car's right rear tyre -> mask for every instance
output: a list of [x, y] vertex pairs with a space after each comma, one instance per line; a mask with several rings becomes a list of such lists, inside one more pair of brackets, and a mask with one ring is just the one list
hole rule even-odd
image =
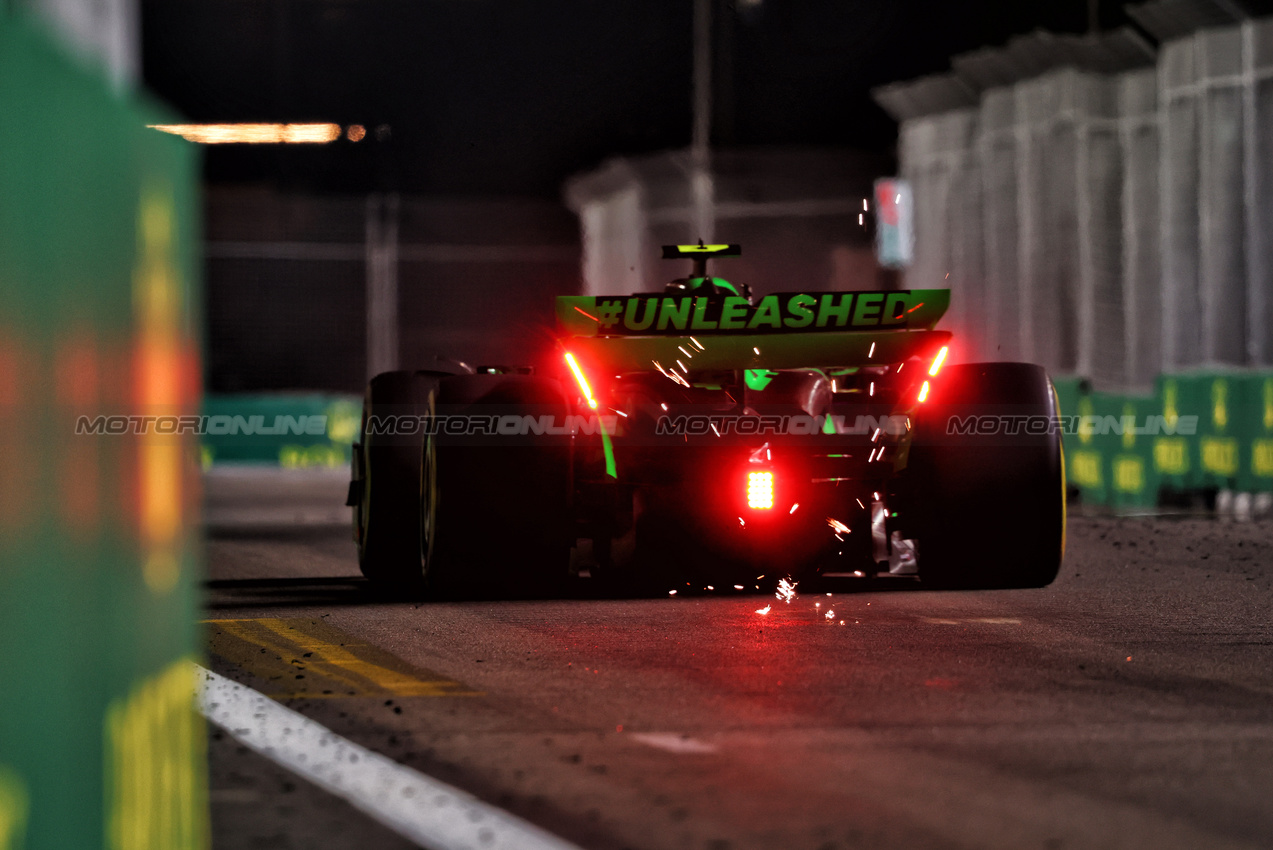
[[[918, 540], [918, 565], [923, 585], [947, 588], [1043, 587], [1056, 579], [1064, 551], [1065, 525], [1064, 467], [1055, 393], [1046, 372], [1039, 366], [1021, 363], [984, 363], [948, 366], [934, 382], [931, 396], [917, 413], [907, 472], [912, 529]], [[988, 417], [1000, 425], [977, 433], [968, 431], [969, 417]]]

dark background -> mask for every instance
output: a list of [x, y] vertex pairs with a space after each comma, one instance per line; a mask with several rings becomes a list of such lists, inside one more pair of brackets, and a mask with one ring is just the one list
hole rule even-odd
[[[307, 191], [362, 192], [379, 189], [433, 195], [558, 197], [563, 179], [613, 156], [687, 146], [691, 127], [692, 0], [534, 0], [142, 0], [144, 74], [146, 85], [195, 122], [318, 121], [390, 127], [389, 139], [315, 146], [212, 146], [206, 154], [206, 177], [211, 184], [258, 182]], [[872, 86], [946, 69], [951, 54], [1003, 41], [1035, 27], [1078, 33], [1088, 29], [1088, 0], [771, 0], [716, 3], [714, 143], [719, 146], [818, 145], [891, 153], [897, 127], [868, 97]], [[1099, 13], [1103, 28], [1127, 23], [1121, 4], [1105, 1]]]

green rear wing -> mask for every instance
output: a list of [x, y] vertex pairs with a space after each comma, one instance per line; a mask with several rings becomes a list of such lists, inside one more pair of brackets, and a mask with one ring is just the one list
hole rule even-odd
[[949, 289], [882, 292], [796, 292], [763, 296], [754, 305], [740, 297], [712, 298], [688, 295], [562, 296], [557, 299], [557, 319], [571, 349], [618, 370], [648, 370], [654, 362], [669, 365], [690, 355], [698, 369], [796, 368], [814, 366], [851, 366], [898, 362], [912, 356], [925, 356], [950, 340], [949, 332], [932, 330], [949, 305]]

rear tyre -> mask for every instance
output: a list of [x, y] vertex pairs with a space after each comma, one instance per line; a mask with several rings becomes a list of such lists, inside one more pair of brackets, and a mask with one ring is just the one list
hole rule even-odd
[[[1055, 580], [1063, 557], [1065, 530], [1065, 490], [1061, 436], [1054, 424], [1058, 413], [1054, 390], [1042, 367], [1019, 363], [987, 363], [948, 366], [936, 382], [928, 402], [918, 410], [907, 474], [911, 485], [909, 506], [914, 522], [920, 575], [925, 585], [952, 588], [1043, 587]], [[997, 416], [998, 433], [952, 433], [948, 425], [955, 416], [965, 430], [970, 416]]]
[[427, 486], [421, 504], [424, 552], [432, 565], [428, 579], [432, 588], [449, 594], [535, 596], [557, 593], [567, 573], [573, 528], [571, 508], [570, 435], [546, 433], [512, 433], [515, 424], [550, 416], [552, 425], [562, 427], [570, 409], [559, 382], [527, 375], [477, 375], [452, 376], [441, 381], [437, 391], [437, 412], [448, 417], [465, 415], [493, 426], [476, 435], [442, 432], [426, 441], [424, 455]]
[[355, 447], [353, 477], [350, 500], [354, 510], [354, 537], [358, 548], [359, 566], [365, 576], [384, 588], [412, 595], [423, 591], [426, 565], [421, 553], [421, 525], [422, 425], [438, 383], [438, 376], [396, 370], [375, 376], [368, 384], [364, 400], [360, 443]]

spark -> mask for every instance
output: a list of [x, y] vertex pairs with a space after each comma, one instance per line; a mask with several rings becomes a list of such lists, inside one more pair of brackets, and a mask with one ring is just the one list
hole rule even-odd
[[917, 310], [924, 305], [925, 302], [920, 302], [906, 311], [908, 314], [913, 312]]
[[760, 355], [760, 349], [757, 347], [753, 347], [753, 350], [756, 355]]
[[791, 508], [789, 512], [789, 515], [794, 514], [799, 507], [799, 503], [794, 503]]
[[735, 590], [739, 590], [740, 591], [745, 589], [743, 585], [736, 584], [733, 586]]
[[776, 598], [789, 604], [796, 595], [796, 588], [798, 584], [787, 577], [779, 581], [775, 594]]
[[845, 625], [845, 621], [844, 620], [840, 620], [839, 623], [839, 625], [843, 626]]
[[677, 590], [673, 589], [668, 592], [669, 596], [674, 596], [677, 594]]
[[710, 591], [714, 591], [715, 590], [714, 586], [708, 585], [707, 587], [706, 585], [706, 590]]
[[667, 404], [662, 402], [661, 406], [662, 410], [666, 412], [669, 409]]
[[757, 580], [761, 580], [765, 578], [765, 574], [764, 576], [763, 574], [756, 577]]
[[598, 318], [588, 313], [575, 305], [574, 309], [586, 317], [593, 320], [595, 322], [599, 322]]
[[[689, 383], [680, 375], [673, 370], [666, 369], [657, 361], [652, 361], [655, 368], [664, 376], [683, 386], [689, 388]], [[663, 410], [667, 410], [666, 404]]]
[[860, 213], [859, 216], [859, 225], [864, 225], [864, 214]]
[[862, 502], [860, 498], [856, 499], [856, 500], [860, 507], [864, 510], [865, 510], [865, 506], [863, 502]]
[[771, 611], [772, 605], [770, 604], [761, 609], [756, 609], [755, 613], [762, 615], [766, 615]]
[[624, 412], [617, 409], [612, 409], [613, 411], [620, 416], [625, 417], [623, 418], [628, 418], [628, 414]]
[[831, 517], [827, 517], [828, 526], [832, 529], [838, 540], [844, 540], [843, 535], [851, 533], [851, 529], [846, 525], [837, 519]]
[[678, 349], [688, 358], [692, 358], [693, 354], [688, 351], [682, 346], [677, 345]]
[[688, 371], [683, 362], [678, 359], [677, 358], [676, 362], [680, 369], [684, 372]]
[[876, 343], [872, 342], [868, 354], [868, 358], [872, 358], [875, 351]]
[[863, 211], [869, 211], [868, 202], [868, 201], [865, 197], [863, 200]]
[[692, 344], [700, 350], [700, 351], [705, 350], [705, 347], [700, 343], [695, 338], [691, 336], [689, 338]]
[[745, 528], [745, 522], [743, 518], [739, 517], [740, 526]]
[[873, 397], [874, 393], [874, 389], [875, 385], [873, 381], [871, 381], [869, 387], [869, 396]]
[[825, 613], [825, 618], [829, 620], [833, 620], [835, 616], [834, 611], [830, 609]]
[[714, 423], [709, 423], [712, 430], [718, 438], [722, 436]]
[[873, 434], [871, 439], [872, 443], [876, 441], [882, 432], [883, 429], [877, 428]]

